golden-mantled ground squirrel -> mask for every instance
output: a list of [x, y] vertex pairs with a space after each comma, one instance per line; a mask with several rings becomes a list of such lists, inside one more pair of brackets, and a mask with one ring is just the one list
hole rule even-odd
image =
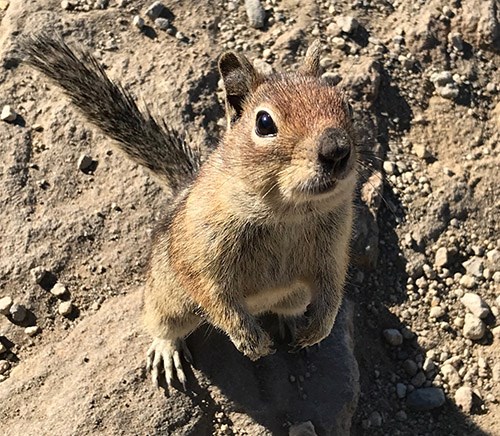
[[25, 46], [29, 63], [61, 86], [90, 122], [114, 139], [130, 158], [148, 168], [172, 189], [175, 200], [153, 238], [144, 302], [144, 322], [155, 339], [148, 352], [148, 364], [156, 385], [163, 370], [169, 386], [175, 377], [184, 385], [186, 380], [181, 361], [181, 353], [190, 358], [183, 339], [206, 320], [227, 334], [236, 347], [253, 361], [274, 352], [272, 340], [259, 324], [257, 315], [270, 312], [286, 317], [306, 316], [295, 334], [295, 348], [302, 348], [318, 343], [330, 333], [341, 302], [348, 261], [352, 225], [357, 153], [349, 106], [342, 94], [319, 77], [319, 41], [311, 45], [302, 66], [297, 73], [261, 76], [244, 56], [233, 52], [224, 53], [218, 62], [225, 88], [228, 128], [219, 145], [202, 166], [198, 156], [177, 133], [154, 119], [148, 112], [139, 109], [130, 94], [110, 80], [98, 62], [88, 54], [70, 49], [60, 38], [41, 35], [27, 39]]

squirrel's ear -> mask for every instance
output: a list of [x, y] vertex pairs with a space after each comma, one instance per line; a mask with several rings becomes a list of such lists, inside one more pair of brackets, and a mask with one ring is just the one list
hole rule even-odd
[[307, 50], [303, 64], [300, 68], [300, 72], [305, 75], [317, 77], [320, 75], [320, 43], [319, 39], [315, 39], [312, 43]]
[[225, 93], [226, 114], [228, 122], [228, 127], [241, 116], [244, 100], [257, 86], [261, 80], [260, 76], [246, 57], [233, 52], [224, 52], [219, 60], [219, 70], [224, 83]]

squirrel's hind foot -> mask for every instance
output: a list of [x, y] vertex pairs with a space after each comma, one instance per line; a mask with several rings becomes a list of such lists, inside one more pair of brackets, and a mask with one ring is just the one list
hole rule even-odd
[[176, 378], [186, 391], [186, 376], [182, 364], [182, 355], [188, 364], [192, 364], [193, 361], [192, 356], [184, 340], [178, 338], [173, 340], [169, 339], [155, 338], [147, 353], [147, 371], [151, 373], [152, 380], [157, 389], [160, 385], [162, 371], [165, 377], [167, 392]]

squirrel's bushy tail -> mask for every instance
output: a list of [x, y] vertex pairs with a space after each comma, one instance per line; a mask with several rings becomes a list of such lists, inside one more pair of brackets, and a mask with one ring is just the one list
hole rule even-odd
[[149, 169], [175, 192], [190, 182], [200, 166], [199, 156], [188, 146], [178, 132], [155, 120], [147, 109], [140, 110], [131, 95], [120, 85], [111, 81], [106, 74], [103, 68], [93, 56], [82, 51], [70, 49], [59, 36], [50, 36], [46, 34], [27, 37], [23, 42], [23, 51], [27, 56], [26, 62], [46, 75], [62, 88], [89, 121], [118, 143], [120, 148], [134, 161]]

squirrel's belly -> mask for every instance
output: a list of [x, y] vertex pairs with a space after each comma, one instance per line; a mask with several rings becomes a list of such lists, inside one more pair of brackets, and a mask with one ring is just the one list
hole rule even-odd
[[290, 303], [293, 304], [293, 300], [300, 300], [298, 301], [310, 300], [311, 292], [310, 288], [305, 282], [297, 281], [287, 286], [267, 288], [246, 297], [245, 302], [248, 310], [253, 314], [257, 314], [267, 312], [274, 312], [276, 308], [283, 304], [286, 305]]

